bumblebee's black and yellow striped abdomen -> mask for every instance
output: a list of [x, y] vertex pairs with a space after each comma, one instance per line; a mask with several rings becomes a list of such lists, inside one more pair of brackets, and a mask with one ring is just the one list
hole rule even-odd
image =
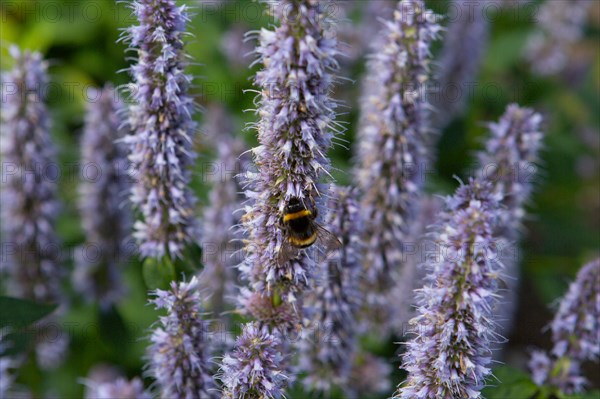
[[288, 233], [287, 238], [289, 243], [295, 247], [304, 248], [308, 247], [316, 241], [317, 237], [317, 230], [314, 225], [313, 221], [315, 217], [314, 213], [310, 210], [306, 208], [302, 202], [296, 199], [291, 199], [282, 218], [283, 225], [285, 226]]
[[309, 247], [318, 241], [320, 246], [326, 251], [341, 247], [341, 244], [338, 239], [325, 229], [318, 225], [315, 220], [318, 214], [318, 210], [315, 205], [314, 199], [310, 196], [305, 197], [307, 198], [302, 199], [295, 197], [290, 198], [286, 205], [280, 218], [280, 226], [284, 234], [284, 240], [278, 256], [278, 263], [282, 265], [289, 260], [297, 256], [301, 250]]

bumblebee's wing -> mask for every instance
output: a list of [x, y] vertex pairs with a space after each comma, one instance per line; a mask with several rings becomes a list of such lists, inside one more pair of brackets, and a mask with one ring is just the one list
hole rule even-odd
[[316, 225], [318, 235], [317, 238], [318, 244], [322, 249], [327, 259], [335, 251], [341, 249], [343, 245], [337, 237], [329, 231], [319, 225]]
[[278, 258], [278, 266], [282, 266], [287, 262], [292, 259], [298, 256], [299, 250], [291, 245], [285, 238], [279, 251]]

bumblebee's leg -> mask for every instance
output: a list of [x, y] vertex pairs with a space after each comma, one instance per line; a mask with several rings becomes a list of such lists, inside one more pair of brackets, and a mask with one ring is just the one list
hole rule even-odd
[[283, 230], [285, 229], [283, 219], [283, 215], [277, 219], [276, 225], [279, 229]]

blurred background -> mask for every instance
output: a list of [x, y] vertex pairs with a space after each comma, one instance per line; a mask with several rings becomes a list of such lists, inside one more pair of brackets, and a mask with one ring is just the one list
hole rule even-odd
[[[548, 71], [535, 65], [551, 63], [534, 53], [531, 43], [541, 30], [539, 14], [544, 2], [513, 2], [497, 0], [485, 12], [490, 36], [483, 48], [481, 63], [460, 95], [465, 101], [464, 112], [455, 115], [442, 126], [435, 171], [426, 188], [432, 193], [449, 194], [458, 185], [453, 176], [467, 177], [474, 164], [473, 152], [481, 149], [487, 122], [497, 120], [511, 101], [536, 109], [544, 115], [546, 136], [541, 165], [521, 247], [521, 281], [516, 320], [503, 359], [508, 366], [498, 373], [500, 379], [520, 378], [530, 347], [550, 348], [549, 333], [542, 331], [552, 318], [555, 301], [562, 296], [581, 265], [599, 254], [600, 240], [600, 2], [590, 0], [580, 20], [581, 35], [565, 46], [566, 61]], [[58, 147], [60, 163], [69, 171], [60, 182], [60, 200], [64, 204], [57, 228], [67, 252], [84, 242], [77, 206], [77, 165], [87, 89], [110, 82], [125, 86], [131, 79], [125, 70], [132, 61], [121, 42], [117, 43], [121, 30], [136, 22], [125, 4], [108, 1], [1, 1], [0, 6], [1, 69], [6, 70], [12, 66], [7, 48], [9, 44], [40, 51], [50, 62], [49, 108], [53, 118], [52, 137]], [[243, 130], [246, 123], [256, 120], [254, 113], [242, 111], [253, 107], [253, 94], [242, 91], [253, 88], [252, 77], [259, 66], [251, 68], [253, 41], [243, 41], [245, 32], [268, 26], [274, 21], [262, 13], [263, 5], [248, 1], [188, 1], [193, 16], [187, 30], [192, 34], [186, 47], [194, 62], [188, 72], [195, 76], [193, 93], [207, 112], [197, 115], [201, 131], [220, 123], [251, 146], [256, 143], [254, 130]], [[70, 334], [70, 348], [62, 366], [42, 371], [32, 362], [24, 364], [15, 383], [39, 397], [82, 397], [84, 386], [80, 383], [92, 367], [101, 363], [116, 365], [126, 376], [141, 375], [148, 329], [158, 315], [149, 305], [139, 261], [133, 260], [126, 265], [125, 275], [130, 292], [113, 312], [101, 314], [96, 306], [84, 303], [66, 281], [65, 288], [70, 294], [70, 308], [60, 321]], [[344, 44], [341, 62], [341, 80], [332, 96], [347, 104], [338, 119], [347, 123], [348, 149], [337, 145], [330, 154], [335, 169], [334, 176], [340, 184], [351, 184], [351, 156], [359, 112], [360, 84], [370, 44], [379, 27], [378, 17], [386, 17], [394, 2], [381, 0], [351, 1], [327, 2], [331, 15], [343, 19], [333, 30]], [[197, 140], [198, 159], [194, 177], [194, 188], [200, 199], [199, 218], [207, 201], [209, 187], [202, 174], [215, 153], [200, 134]], [[397, 367], [396, 345], [391, 342], [366, 344]], [[452, 11], [448, 1], [425, 1], [438, 14], [449, 16]], [[393, 377], [394, 386], [403, 379], [399, 370]], [[65, 268], [73, 269], [73, 257], [67, 257]], [[442, 40], [434, 48], [436, 57], [442, 52]], [[448, 17], [440, 22], [446, 26], [453, 21]], [[564, 0], [549, 0], [554, 3], [569, 3]], [[498, 397], [491, 389], [487, 397]], [[290, 397], [304, 397], [297, 392]]]

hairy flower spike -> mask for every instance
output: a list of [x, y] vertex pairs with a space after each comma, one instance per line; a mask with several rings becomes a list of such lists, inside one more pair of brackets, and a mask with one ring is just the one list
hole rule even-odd
[[427, 283], [417, 294], [419, 315], [412, 319], [411, 323], [415, 338], [407, 344], [408, 348], [403, 360], [403, 368], [409, 372], [406, 382], [399, 390], [396, 398], [425, 399], [481, 398], [480, 391], [490, 373], [491, 346], [495, 338], [492, 309], [495, 299], [498, 282], [497, 276], [502, 267], [497, 261], [493, 230], [499, 210], [498, 196], [494, 195], [490, 183], [472, 179], [468, 185], [461, 185], [453, 196], [446, 199], [446, 210], [440, 216], [441, 223], [432, 231], [439, 251], [435, 258], [430, 257], [426, 264], [428, 271]]
[[551, 324], [553, 348], [550, 354], [540, 351], [534, 352], [529, 364], [534, 382], [541, 386], [547, 385], [559, 388], [564, 394], [581, 392], [587, 382], [580, 369], [581, 363], [587, 360], [599, 362], [600, 356], [600, 257], [582, 267], [578, 273], [575, 281], [571, 284], [567, 293], [560, 303], [559, 308]]
[[498, 225], [496, 235], [512, 240], [517, 239], [525, 212], [524, 207], [530, 197], [538, 170], [538, 154], [541, 147], [543, 135], [540, 129], [542, 119], [541, 115], [528, 108], [522, 108], [515, 104], [510, 104], [498, 123], [489, 123], [490, 136], [485, 145], [485, 150], [479, 154], [479, 173], [482, 178], [492, 183], [494, 192], [503, 198], [502, 204], [507, 210], [499, 215], [503, 218]]
[[244, 326], [242, 334], [238, 337], [235, 350], [224, 357], [219, 378], [223, 381], [223, 399], [276, 399], [282, 397], [287, 378], [280, 369], [282, 358], [277, 348], [281, 345], [280, 340], [277, 335], [269, 333], [267, 326], [259, 327], [258, 323], [249, 323]]
[[159, 324], [154, 330], [150, 338], [152, 343], [148, 350], [149, 372], [156, 380], [160, 389], [161, 397], [186, 399], [193, 398], [217, 398], [218, 394], [215, 383], [210, 373], [211, 365], [209, 364], [208, 349], [207, 325], [202, 319], [201, 308], [202, 298], [198, 288], [199, 284], [197, 278], [193, 277], [189, 282], [171, 283], [170, 291], [156, 290], [156, 298], [151, 301], [157, 309], [163, 309], [167, 310], [167, 315], [160, 318]]
[[129, 121], [133, 134], [125, 138], [130, 147], [129, 157], [136, 180], [131, 193], [131, 201], [143, 217], [134, 224], [135, 234], [141, 255], [145, 257], [180, 256], [186, 244], [194, 243], [198, 240], [194, 216], [195, 198], [188, 185], [191, 178], [189, 168], [193, 161], [192, 141], [196, 126], [192, 119], [194, 108], [193, 99], [186, 93], [192, 77], [183, 73], [187, 63], [183, 39], [188, 18], [185, 6], [177, 7], [174, 0], [137, 0], [131, 5], [140, 24], [129, 28], [124, 37], [138, 52], [138, 62], [129, 69], [136, 83], [131, 93], [135, 103], [131, 108]]
[[511, 328], [518, 299], [519, 266], [517, 246], [525, 213], [524, 207], [530, 199], [533, 189], [535, 180], [538, 176], [538, 155], [542, 143], [543, 135], [540, 129], [542, 121], [541, 115], [528, 108], [522, 108], [515, 104], [510, 104], [498, 122], [489, 124], [490, 135], [485, 144], [485, 149], [478, 154], [479, 164], [478, 176], [482, 179], [491, 182], [494, 192], [502, 198], [501, 204], [505, 210], [500, 213], [500, 220], [494, 231], [495, 237], [503, 240], [500, 254], [504, 269], [506, 289], [503, 293], [503, 300], [498, 303], [497, 318], [500, 323], [502, 335], [507, 336]]
[[60, 207], [56, 198], [59, 167], [56, 161], [55, 149], [50, 136], [50, 117], [45, 103], [48, 83], [47, 64], [40, 53], [23, 51], [11, 46], [10, 53], [16, 62], [13, 70], [2, 76], [3, 87], [9, 88], [3, 94], [1, 128], [3, 170], [11, 171], [2, 176], [2, 225], [6, 242], [1, 243], [11, 247], [7, 261], [7, 268], [11, 276], [11, 282], [8, 287], [14, 295], [40, 301], [54, 302], [60, 298], [60, 279], [62, 275], [60, 260], [59, 241], [55, 229], [55, 221]]
[[582, 267], [577, 276], [576, 280], [570, 286], [568, 292], [562, 300], [558, 311], [551, 325], [554, 347], [552, 352], [556, 357], [567, 356], [573, 359], [599, 361], [600, 352], [600, 257]]
[[360, 350], [356, 355], [348, 383], [347, 391], [351, 392], [348, 398], [362, 398], [371, 397], [375, 394], [388, 394], [392, 386], [390, 379], [392, 371], [392, 367], [387, 359], [378, 357], [364, 350]]
[[404, 0], [399, 2], [392, 20], [386, 22], [378, 40], [378, 45], [368, 65], [359, 136], [357, 181], [362, 194], [361, 207], [365, 224], [363, 235], [366, 244], [365, 258], [368, 301], [377, 308], [384, 308], [388, 302], [385, 297], [395, 281], [398, 267], [402, 264], [402, 249], [416, 212], [415, 208], [423, 185], [428, 160], [426, 148], [430, 132], [427, 123], [429, 106], [424, 95], [429, 73], [430, 45], [437, 36], [440, 28], [434, 21], [435, 15], [426, 9], [422, 0]]
[[298, 198], [307, 205], [324, 194], [325, 188], [319, 186], [319, 181], [330, 165], [326, 153], [331, 144], [335, 102], [329, 98], [333, 77], [331, 72], [336, 69], [336, 41], [328, 36], [325, 30], [328, 21], [320, 4], [312, 0], [286, 0], [277, 3], [273, 9], [276, 16], [282, 24], [273, 31], [262, 29], [259, 35], [260, 43], [256, 51], [265, 68], [256, 74], [255, 84], [262, 89], [258, 101], [260, 121], [256, 124], [259, 146], [253, 149], [254, 160], [259, 172], [247, 176], [249, 189], [246, 194], [250, 200], [244, 220], [244, 227], [249, 235], [246, 248], [247, 257], [240, 269], [251, 284], [253, 290], [275, 296], [286, 302], [296, 302], [297, 296], [310, 282], [313, 263], [305, 251], [300, 251], [299, 255], [283, 263], [278, 260], [286, 238], [279, 222], [290, 198]]
[[204, 259], [204, 268], [199, 278], [204, 292], [209, 297], [210, 309], [215, 315], [220, 315], [226, 307], [234, 302], [234, 298], [237, 275], [235, 267], [240, 263], [239, 256], [241, 245], [241, 234], [238, 228], [233, 228], [239, 226], [243, 197], [243, 188], [238, 180], [240, 175], [248, 170], [250, 162], [246, 145], [242, 140], [234, 138], [232, 134], [234, 129], [229, 122], [231, 115], [221, 108], [214, 107], [208, 110], [205, 129], [210, 143], [217, 150], [217, 159], [211, 163], [211, 173], [209, 177], [212, 187], [209, 197], [209, 204], [204, 212], [204, 220], [202, 228], [203, 236], [202, 240]]
[[129, 210], [125, 203], [126, 192], [129, 187], [128, 165], [125, 145], [116, 141], [124, 137], [125, 131], [121, 128], [122, 122], [123, 104], [119, 101], [117, 93], [110, 85], [99, 91], [96, 100], [88, 104], [82, 141], [82, 167], [84, 172], [91, 170], [93, 174], [84, 173], [85, 179], [81, 182], [79, 204], [83, 227], [86, 234], [86, 243], [73, 276], [74, 286], [90, 301], [98, 302], [105, 307], [117, 302], [124, 292], [120, 275], [120, 267], [127, 256], [126, 239], [129, 233], [130, 221]]
[[436, 111], [432, 113], [433, 125], [438, 129], [443, 129], [451, 120], [462, 112], [468, 99], [467, 93], [471, 90], [470, 84], [476, 81], [480, 64], [483, 58], [487, 45], [489, 33], [489, 22], [484, 9], [486, 5], [485, 0], [476, 1], [464, 0], [453, 0], [450, 6], [456, 16], [449, 25], [446, 33], [444, 43], [437, 70], [436, 94], [431, 97], [432, 106]]
[[357, 283], [359, 278], [361, 245], [358, 228], [363, 224], [359, 219], [359, 210], [356, 200], [356, 191], [348, 188], [333, 186], [331, 190], [331, 196], [328, 206], [330, 210], [326, 225], [329, 231], [341, 240], [342, 247], [323, 261], [321, 265], [322, 273], [321, 279], [315, 293], [310, 296], [312, 308], [309, 316], [311, 323], [308, 329], [311, 336], [301, 342], [301, 369], [308, 374], [304, 381], [306, 388], [321, 391], [330, 391], [333, 383], [343, 388], [347, 385], [356, 348], [356, 339], [357, 313], [360, 303]]
[[540, 75], [545, 76], [560, 73], [568, 64], [574, 46], [584, 34], [584, 27], [589, 7], [595, 2], [588, 0], [578, 0], [564, 1], [545, 1], [536, 12], [538, 30], [530, 37], [524, 52], [525, 57], [531, 64], [532, 71]]

